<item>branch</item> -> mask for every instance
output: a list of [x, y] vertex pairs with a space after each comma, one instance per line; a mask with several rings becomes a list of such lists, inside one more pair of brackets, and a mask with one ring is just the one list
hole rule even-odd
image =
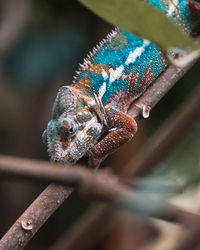
[[84, 175], [90, 173], [93, 177], [94, 173], [88, 170], [85, 172], [83, 167], [76, 165], [76, 167], [71, 168], [71, 164], [66, 164], [64, 168], [62, 164], [51, 164], [45, 161], [33, 160], [22, 158], [6, 156], [0, 155], [0, 178], [10, 177], [15, 178], [21, 178], [27, 180], [37, 181], [44, 182], [48, 183], [55, 182], [59, 184], [67, 185], [76, 187], [81, 181]]
[[[188, 212], [182, 211], [174, 206], [155, 198], [147, 197], [138, 192], [134, 192], [125, 185], [121, 183], [119, 178], [115, 175], [102, 170], [97, 173], [82, 167], [73, 166], [73, 168], [65, 168], [58, 165], [53, 168], [50, 164], [36, 161], [29, 160], [29, 166], [27, 166], [27, 160], [22, 160], [21, 158], [1, 156], [0, 159], [0, 178], [11, 176], [29, 179], [33, 181], [38, 180], [44, 180], [50, 182], [54, 181], [56, 183], [76, 188], [82, 194], [87, 197], [91, 197], [95, 199], [122, 205], [126, 208], [128, 207], [135, 212], [147, 216], [151, 216], [173, 222], [188, 224], [188, 217], [194, 216], [196, 221], [200, 221], [200, 216]], [[28, 223], [28, 221], [23, 221], [23, 224], [21, 221], [21, 227], [28, 231], [34, 231], [34, 221]], [[27, 228], [26, 228], [22, 225], [27, 225]], [[149, 205], [153, 203], [153, 207]], [[182, 220], [183, 216], [186, 220]], [[35, 163], [39, 164], [34, 166]]]
[[[0, 240], [0, 249], [8, 249], [9, 245], [12, 249], [22, 249], [39, 229], [51, 215], [61, 204], [64, 200], [64, 198], [68, 197], [72, 190], [61, 186], [55, 187], [54, 185], [50, 185], [29, 207], [22, 215], [13, 225], [4, 237]], [[139, 120], [139, 118], [145, 109], [144, 107], [149, 107], [153, 108], [159, 101], [184, 74], [192, 67], [195, 62], [193, 62], [182, 70], [178, 69], [173, 66], [169, 66], [166, 70], [155, 82], [137, 102], [133, 106], [130, 111], [130, 112], [135, 118]], [[22, 229], [20, 222], [25, 219], [25, 221], [30, 221], [35, 225], [32, 231], [27, 233], [27, 231]], [[41, 207], [40, 202], [45, 198], [45, 208], [50, 207], [52, 203], [55, 205], [53, 209], [44, 209], [44, 207]], [[12, 238], [12, 246], [8, 244]], [[62, 199], [60, 199], [59, 193], [62, 194]]]

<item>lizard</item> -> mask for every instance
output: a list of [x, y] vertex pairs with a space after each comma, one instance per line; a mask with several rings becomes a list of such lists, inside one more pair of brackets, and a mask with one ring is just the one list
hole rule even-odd
[[[52, 110], [52, 118], [49, 122], [46, 129], [43, 134], [43, 141], [47, 144], [48, 152], [52, 161], [56, 162], [71, 163], [75, 163], [86, 154], [89, 158], [89, 164], [93, 169], [97, 169], [102, 161], [110, 154], [115, 151], [123, 144], [132, 138], [137, 130], [137, 124], [133, 117], [129, 116], [127, 112], [131, 104], [139, 97], [143, 94], [146, 90], [168, 66], [168, 61], [159, 49], [153, 44], [134, 35], [121, 30], [116, 28], [92, 50], [84, 60], [75, 76], [72, 85], [62, 86], [59, 90], [55, 99]], [[195, 23], [199, 14], [199, 1], [191, 0], [147, 0], [147, 2], [166, 14], [170, 18], [187, 33], [191, 33]]]

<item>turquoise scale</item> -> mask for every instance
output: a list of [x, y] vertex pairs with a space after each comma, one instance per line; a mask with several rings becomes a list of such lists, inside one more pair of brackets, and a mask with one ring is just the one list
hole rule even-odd
[[[91, 64], [100, 64], [112, 67], [112, 68], [116, 68], [122, 65], [124, 66], [124, 73], [128, 74], [132, 73], [133, 74], [139, 72], [139, 78], [135, 86], [134, 94], [140, 86], [141, 79], [145, 73], [146, 69], [150, 66], [153, 74], [153, 80], [163, 71], [164, 67], [162, 63], [161, 55], [159, 51], [154, 44], [150, 44], [145, 47], [145, 52], [139, 57], [137, 59], [134, 63], [130, 63], [129, 65], [124, 65], [130, 53], [135, 51], [138, 47], [142, 47], [143, 43], [143, 40], [134, 35], [121, 31], [121, 35], [122, 35], [126, 38], [127, 42], [126, 46], [120, 50], [113, 50], [112, 45], [112, 41], [107, 41], [91, 60]], [[93, 73], [83, 72], [80, 76], [79, 80], [89, 78], [92, 80], [91, 87], [97, 94], [103, 83], [106, 82], [106, 92], [103, 97], [102, 100], [103, 105], [105, 105], [112, 99], [115, 94], [119, 93], [119, 91], [126, 91], [129, 82], [118, 79], [111, 83], [108, 78], [104, 80], [103, 76], [97, 75]]]

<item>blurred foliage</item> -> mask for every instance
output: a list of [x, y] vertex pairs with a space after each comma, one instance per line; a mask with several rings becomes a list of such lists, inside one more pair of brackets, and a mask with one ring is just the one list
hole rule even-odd
[[160, 178], [165, 178], [165, 180], [172, 181], [183, 187], [187, 188], [193, 186], [199, 185], [200, 175], [200, 139], [199, 141], [200, 135], [200, 123], [198, 123], [195, 128], [192, 129], [190, 135], [185, 138], [184, 139], [180, 146], [176, 148], [175, 152], [170, 156], [168, 160], [161, 165], [156, 172], [154, 177], [159, 179]]
[[25, 35], [18, 43], [7, 58], [6, 67], [6, 73], [12, 78], [14, 83], [25, 87], [29, 87], [32, 85], [39, 85], [49, 83], [51, 79], [57, 75], [68, 74], [72, 69], [71, 65], [75, 64], [80, 57], [80, 54], [83, 53], [83, 48], [85, 48], [87, 44], [86, 37], [80, 31], [72, 30], [61, 29], [59, 30], [54, 30], [50, 32], [33, 32]]

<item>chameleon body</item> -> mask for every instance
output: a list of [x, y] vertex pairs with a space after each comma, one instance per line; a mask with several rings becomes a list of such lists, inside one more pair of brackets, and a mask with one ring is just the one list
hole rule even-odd
[[[52, 119], [48, 124], [43, 136], [47, 143], [49, 155], [53, 161], [66, 162], [74, 163], [87, 153], [91, 167], [97, 168], [102, 160], [109, 154], [116, 150], [121, 145], [131, 139], [137, 130], [137, 125], [134, 119], [127, 114], [127, 111], [132, 102], [142, 95], [149, 85], [164, 71], [168, 64], [167, 61], [157, 47], [146, 40], [142, 40], [136, 36], [120, 30], [115, 29], [98, 45], [89, 54], [77, 73], [71, 86], [62, 86], [58, 92], [52, 111]], [[148, 0], [149, 3], [168, 15], [172, 20], [184, 30], [189, 33], [193, 30], [194, 16], [187, 0]]]

